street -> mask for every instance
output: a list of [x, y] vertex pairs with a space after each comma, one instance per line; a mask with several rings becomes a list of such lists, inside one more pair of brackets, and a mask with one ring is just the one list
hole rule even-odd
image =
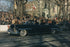
[[1, 33], [0, 31], [0, 47], [70, 47], [70, 35], [69, 34], [70, 32], [63, 32], [58, 34], [54, 34], [53, 36], [53, 34], [49, 34], [37, 35], [29, 35], [24, 37], [18, 36], [11, 35], [13, 36], [11, 36], [6, 33]]

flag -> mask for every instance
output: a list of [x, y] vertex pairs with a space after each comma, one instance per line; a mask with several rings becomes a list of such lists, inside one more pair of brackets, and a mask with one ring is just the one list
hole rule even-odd
[[35, 11], [36, 7], [33, 3], [32, 7]]

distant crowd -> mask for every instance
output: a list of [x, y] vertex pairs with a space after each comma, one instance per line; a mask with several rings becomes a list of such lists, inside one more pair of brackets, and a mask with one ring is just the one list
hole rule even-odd
[[47, 18], [47, 19], [44, 17], [31, 16], [25, 16], [27, 15], [20, 17], [21, 16], [16, 16], [16, 18], [14, 18], [14, 17], [11, 13], [8, 17], [8, 15], [0, 15], [0, 25], [5, 25], [18, 24], [27, 24], [28, 21], [32, 21], [33, 22], [29, 24], [52, 24], [50, 23], [55, 24], [57, 24], [65, 21], [68, 22], [70, 21], [63, 19], [56, 20], [58, 19], [53, 19]]
[[0, 13], [0, 25], [7, 25], [13, 23], [11, 22], [13, 18], [13, 17], [12, 13], [11, 15], [6, 13], [7, 14], [4, 14]]

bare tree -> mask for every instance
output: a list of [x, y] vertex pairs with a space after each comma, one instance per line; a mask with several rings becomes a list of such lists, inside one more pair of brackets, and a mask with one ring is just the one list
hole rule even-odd
[[59, 12], [58, 17], [60, 17], [62, 9], [62, 3], [63, 5], [62, 1], [59, 0], [55, 0], [57, 5], [59, 6]]
[[24, 8], [25, 4], [29, 1], [27, 0], [14, 0], [15, 3], [16, 1], [17, 8], [15, 12], [16, 13], [15, 17], [16, 16], [22, 17], [25, 11], [25, 6]]

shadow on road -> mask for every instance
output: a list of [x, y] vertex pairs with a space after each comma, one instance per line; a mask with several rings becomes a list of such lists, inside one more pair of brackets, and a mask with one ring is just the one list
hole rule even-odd
[[6, 35], [2, 33], [1, 32], [0, 39], [0, 46], [5, 47], [70, 47], [70, 35], [68, 34], [57, 34], [51, 35], [53, 34], [49, 34], [45, 35], [47, 34], [43, 35], [45, 34], [41, 35], [35, 35], [22, 37], [18, 36], [10, 36], [6, 34]]

